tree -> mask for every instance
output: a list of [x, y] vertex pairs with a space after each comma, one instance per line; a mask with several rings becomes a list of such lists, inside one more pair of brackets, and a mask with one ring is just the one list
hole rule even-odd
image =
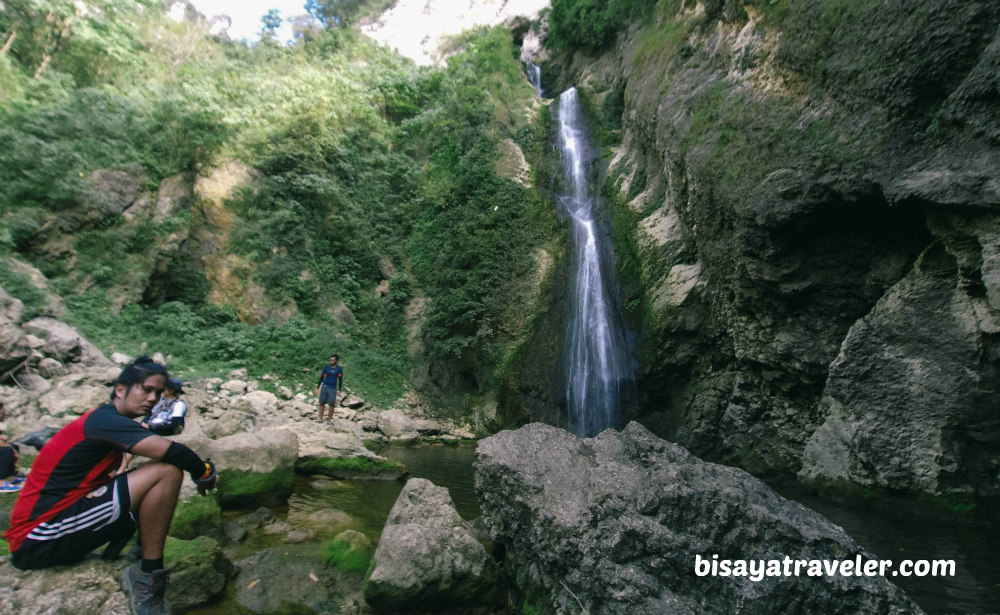
[[67, 56], [67, 71], [86, 82], [94, 75], [114, 64], [133, 62], [135, 54], [135, 23], [138, 14], [136, 5], [144, 5], [148, 10], [152, 0], [92, 0], [88, 2], [69, 0], [7, 0], [0, 3], [0, 31], [4, 37], [0, 45], [0, 54], [10, 54], [22, 69], [37, 78], [62, 56]]
[[261, 38], [263, 39], [272, 40], [276, 38], [277, 32], [282, 23], [282, 18], [281, 20], [279, 9], [275, 8], [271, 8], [260, 18], [263, 25], [261, 32]]
[[374, 4], [374, 0], [307, 0], [304, 9], [326, 28], [341, 27], [349, 27], [353, 24]]

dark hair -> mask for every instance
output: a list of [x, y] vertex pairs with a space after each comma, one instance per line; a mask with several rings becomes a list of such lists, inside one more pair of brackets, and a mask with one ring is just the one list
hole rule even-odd
[[139, 384], [143, 382], [149, 377], [153, 375], [161, 375], [169, 381], [170, 375], [167, 369], [163, 366], [155, 362], [149, 356], [143, 355], [134, 360], [132, 364], [127, 367], [123, 370], [112, 384], [112, 390], [110, 396], [112, 402], [115, 398], [115, 387], [120, 384], [126, 386], [126, 391], [130, 390], [135, 384]]
[[339, 361], [339, 355], [335, 354], [333, 354], [329, 357], [335, 359]]

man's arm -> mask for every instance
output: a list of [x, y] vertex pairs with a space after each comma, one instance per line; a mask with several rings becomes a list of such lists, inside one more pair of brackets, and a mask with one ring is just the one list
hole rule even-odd
[[172, 441], [164, 437], [154, 434], [143, 439], [131, 447], [130, 453], [150, 458], [158, 461], [162, 460], [167, 451], [170, 447]]
[[152, 459], [169, 463], [189, 473], [192, 479], [198, 486], [201, 493], [214, 488], [218, 481], [218, 477], [213, 464], [203, 460], [193, 451], [189, 447], [156, 434], [148, 436], [131, 447], [131, 453], [147, 457]]

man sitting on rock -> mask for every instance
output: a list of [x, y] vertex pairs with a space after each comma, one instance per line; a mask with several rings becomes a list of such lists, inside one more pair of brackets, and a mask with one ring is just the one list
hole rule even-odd
[[[202, 459], [188, 447], [150, 432], [132, 419], [144, 417], [158, 400], [170, 375], [167, 370], [144, 355], [123, 370], [114, 383], [110, 401], [76, 419], [53, 436], [36, 459], [11, 514], [10, 529], [4, 534], [11, 551], [11, 564], [20, 569], [36, 569], [79, 561], [102, 544], [109, 543], [104, 552], [105, 558], [115, 557], [130, 539], [138, 521], [142, 558], [124, 570], [121, 587], [129, 595], [134, 615], [170, 613], [164, 598], [170, 570], [163, 565], [163, 550], [185, 471], [189, 473], [203, 495], [215, 487], [219, 481], [213, 463]], [[116, 474], [125, 451], [162, 462], [148, 464], [124, 474]]]

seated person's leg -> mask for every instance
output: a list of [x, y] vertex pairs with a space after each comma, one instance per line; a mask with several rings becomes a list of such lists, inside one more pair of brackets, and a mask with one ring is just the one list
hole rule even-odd
[[57, 565], [73, 563], [82, 559], [88, 554], [109, 541], [121, 541], [123, 535], [131, 536], [136, 528], [129, 511], [131, 506], [127, 479], [127, 475], [120, 475], [111, 482], [95, 490], [52, 519], [37, 526], [11, 556], [11, 563], [19, 569], [37, 569]]
[[13, 447], [9, 446], [0, 446], [0, 478], [4, 481], [9, 480], [15, 476], [17, 471], [17, 455]]
[[128, 480], [132, 512], [137, 518], [139, 525], [143, 559], [162, 559], [163, 549], [178, 498], [183, 477], [181, 469], [166, 463], [153, 463], [141, 467], [124, 475]]

